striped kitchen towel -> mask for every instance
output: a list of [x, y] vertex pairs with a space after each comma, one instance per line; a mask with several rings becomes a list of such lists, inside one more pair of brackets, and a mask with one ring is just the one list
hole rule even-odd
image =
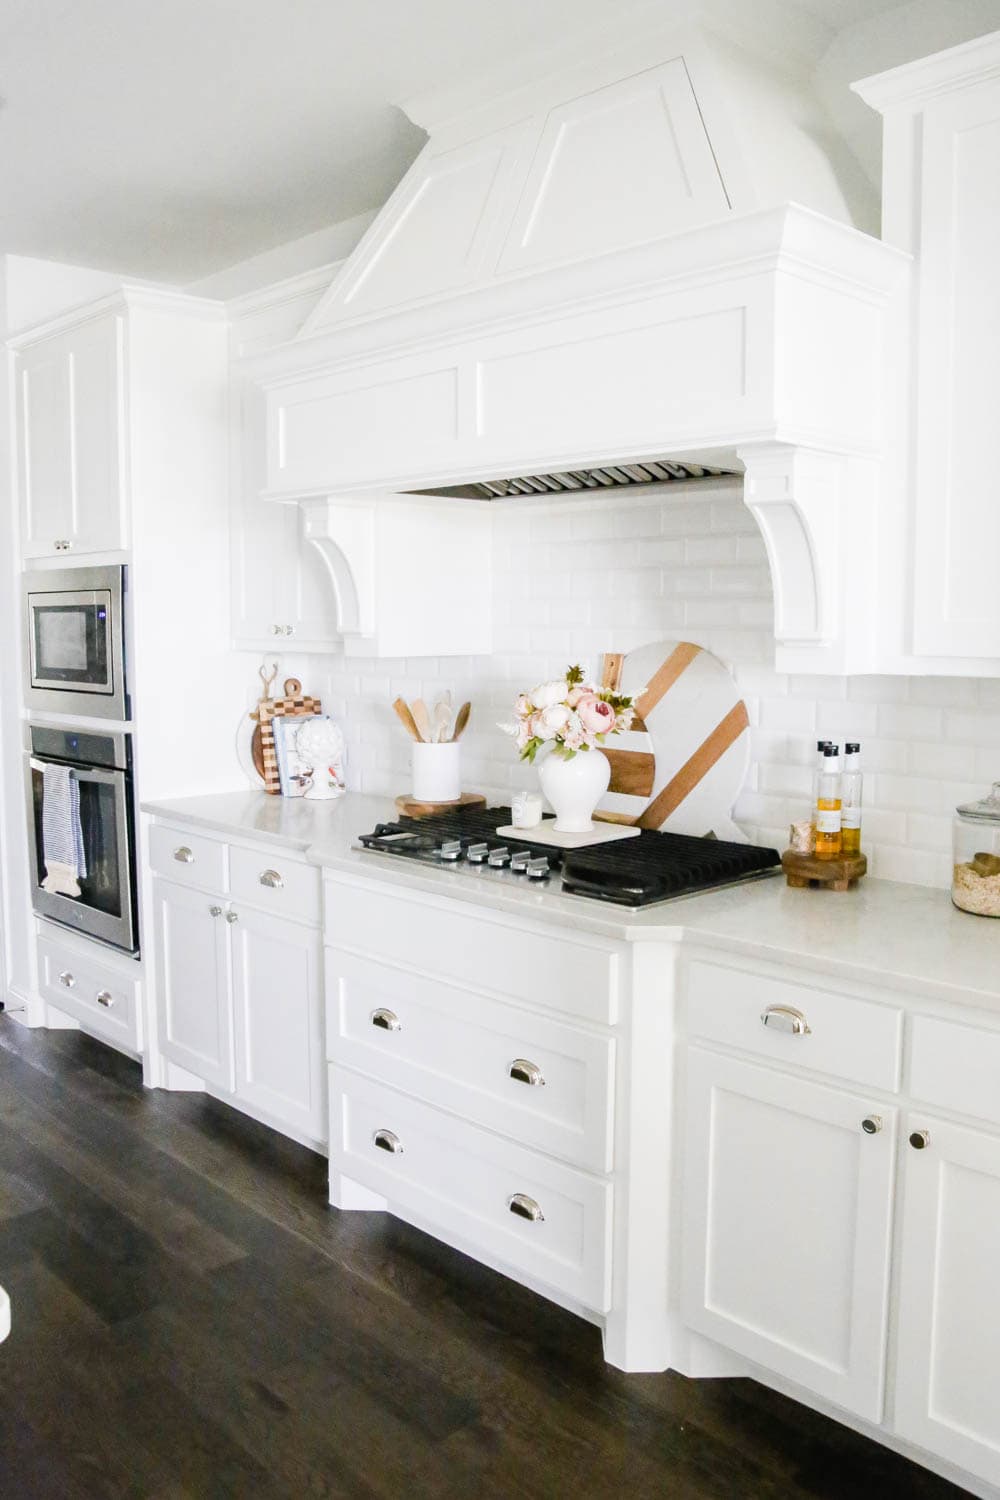
[[43, 794], [42, 817], [43, 856], [47, 873], [41, 886], [44, 891], [76, 898], [81, 895], [79, 880], [87, 875], [80, 811], [80, 788], [71, 768], [47, 763], [43, 769]]

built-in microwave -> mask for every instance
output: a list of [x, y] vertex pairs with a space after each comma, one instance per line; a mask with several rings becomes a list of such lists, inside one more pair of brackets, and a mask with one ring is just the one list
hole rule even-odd
[[32, 711], [126, 720], [130, 718], [125, 669], [124, 601], [127, 575], [123, 566], [43, 570], [24, 575], [25, 636], [27, 645], [26, 705]]

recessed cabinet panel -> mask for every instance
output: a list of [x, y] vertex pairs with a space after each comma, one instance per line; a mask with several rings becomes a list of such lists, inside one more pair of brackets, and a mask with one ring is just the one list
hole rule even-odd
[[114, 315], [87, 324], [72, 336], [72, 368], [73, 436], [76, 475], [75, 482], [74, 550], [84, 552], [121, 548], [126, 546], [123, 473], [122, 320]]
[[995, 485], [996, 392], [1000, 384], [1000, 279], [997, 274], [997, 249], [1000, 239], [1000, 91], [995, 80], [928, 103], [924, 112], [920, 287], [917, 446], [917, 528], [914, 641], [916, 652], [939, 656], [1000, 657], [1000, 590], [997, 586], [996, 560], [1000, 553], [1000, 514]]
[[234, 1018], [237, 1096], [316, 1140], [325, 1136], [326, 1121], [322, 1024], [321, 941], [320, 932], [240, 906], [232, 923]]
[[20, 477], [22, 520], [22, 551], [27, 558], [54, 554], [56, 542], [71, 532], [73, 475], [70, 410], [70, 367], [68, 355], [61, 341], [52, 340], [22, 353], [19, 363], [20, 432]]
[[155, 881], [154, 904], [157, 935], [157, 982], [161, 1049], [166, 1056], [199, 1077], [229, 1092], [233, 1087], [233, 1066], [227, 925], [223, 918], [223, 903], [202, 892]]
[[689, 1052], [683, 1287], [684, 1318], [697, 1331], [862, 1416], [878, 1422], [882, 1409], [896, 1112], [863, 1098], [692, 1047]]
[[1000, 1296], [997, 1289], [997, 1269], [1000, 1264], [1000, 1139], [915, 1113], [908, 1120], [909, 1131], [926, 1131], [926, 1144], [920, 1151], [905, 1145], [905, 1179], [895, 1426], [901, 1435], [996, 1485], [1000, 1485], [1000, 1411], [995, 1376], [997, 1350], [1000, 1346]]

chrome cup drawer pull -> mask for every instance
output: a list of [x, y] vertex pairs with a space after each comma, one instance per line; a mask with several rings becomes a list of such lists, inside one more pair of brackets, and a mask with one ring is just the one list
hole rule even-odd
[[98, 1004], [104, 1008], [111, 1008], [114, 1004], [114, 998], [109, 990], [99, 990], [95, 997]]
[[259, 877], [259, 882], [261, 886], [273, 889], [282, 889], [284, 886], [284, 881], [280, 873], [272, 869], [267, 869], [262, 872]]
[[545, 1079], [539, 1066], [523, 1058], [515, 1058], [509, 1066], [509, 1077], [513, 1080], [534, 1087], [545, 1086]]
[[173, 851], [173, 857], [175, 861], [187, 864], [194, 862], [194, 855], [191, 849], [186, 846], [180, 846]]
[[401, 1024], [397, 1015], [389, 1009], [380, 1007], [372, 1011], [370, 1019], [372, 1026], [392, 1032], [397, 1032], [401, 1030]]
[[59, 974], [59, 983], [68, 989], [74, 987], [76, 982], [75, 977], [70, 971], [64, 971]]
[[507, 1203], [508, 1210], [513, 1214], [533, 1222], [544, 1222], [544, 1215], [538, 1202], [529, 1196], [521, 1193], [515, 1193], [508, 1198]]
[[373, 1133], [373, 1142], [376, 1147], [391, 1154], [401, 1154], [404, 1148], [398, 1136], [389, 1129], [379, 1129]]
[[764, 1026], [794, 1035], [809, 1035], [811, 1030], [803, 1013], [792, 1007], [779, 1005], [773, 1005], [765, 1008], [761, 1015], [761, 1021]]

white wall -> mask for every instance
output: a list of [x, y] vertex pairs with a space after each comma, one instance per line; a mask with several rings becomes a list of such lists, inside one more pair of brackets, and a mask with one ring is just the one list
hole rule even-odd
[[458, 702], [471, 697], [474, 715], [465, 739], [464, 785], [501, 799], [517, 786], [533, 784], [535, 772], [520, 765], [495, 722], [506, 716], [514, 693], [581, 660], [594, 671], [604, 650], [624, 650], [659, 638], [695, 640], [731, 661], [749, 706], [753, 731], [753, 766], [736, 815], [754, 840], [785, 846], [789, 821], [807, 815], [816, 738], [860, 739], [867, 773], [864, 837], [873, 875], [942, 887], [951, 881], [951, 813], [956, 803], [982, 793], [1000, 773], [1000, 681], [927, 678], [812, 678], [780, 676], [773, 669], [771, 584], [755, 522], [742, 504], [740, 484], [678, 486], [666, 499], [621, 497], [568, 505], [496, 506], [496, 653], [486, 659], [383, 661], [299, 656], [281, 661], [345, 723], [350, 751], [349, 782], [358, 789], [389, 795], [408, 790], [408, 743], [389, 705], [395, 696], [431, 698], [449, 686]]

